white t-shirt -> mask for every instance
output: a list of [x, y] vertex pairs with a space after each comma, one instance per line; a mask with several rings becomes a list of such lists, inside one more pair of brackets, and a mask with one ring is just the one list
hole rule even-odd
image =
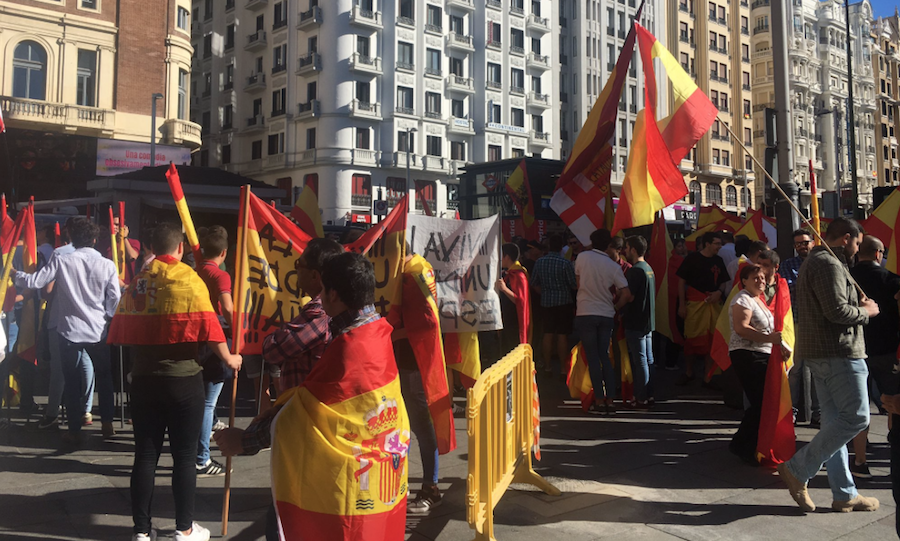
[[745, 290], [741, 290], [732, 300], [729, 309], [729, 320], [731, 331], [731, 335], [729, 343], [729, 351], [740, 349], [766, 353], [771, 353], [772, 344], [752, 341], [738, 335], [734, 330], [734, 318], [730, 308], [737, 304], [751, 311], [750, 327], [766, 335], [771, 334], [774, 330], [774, 317], [768, 309], [764, 309], [757, 300]]
[[620, 265], [612, 260], [606, 253], [596, 250], [591, 250], [580, 253], [575, 262], [575, 273], [579, 280], [579, 287], [577, 293], [577, 316], [594, 316], [615, 317], [615, 311], [611, 287], [618, 289], [626, 288], [628, 284]]

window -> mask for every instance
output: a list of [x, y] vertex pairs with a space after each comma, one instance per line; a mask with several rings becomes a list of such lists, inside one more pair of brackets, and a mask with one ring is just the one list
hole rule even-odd
[[450, 63], [450, 73], [455, 76], [460, 77], [465, 77], [464, 63], [463, 59], [452, 57], [449, 59]]
[[501, 105], [489, 102], [488, 106], [489, 108], [488, 112], [489, 114], [489, 122], [496, 123], [502, 123], [502, 116], [501, 112], [502, 110]]
[[357, 41], [356, 52], [361, 56], [366, 58], [370, 58], [370, 38], [365, 36], [357, 36]]
[[456, 118], [466, 118], [465, 112], [464, 101], [460, 99], [451, 99], [451, 115]]
[[727, 150], [722, 150], [722, 165], [725, 166], [730, 166], [730, 152]]
[[286, 70], [287, 64], [287, 43], [280, 45], [273, 48], [273, 60], [272, 73], [275, 74]]
[[463, 17], [451, 15], [450, 18], [450, 31], [457, 35], [466, 35], [465, 26]]
[[466, 161], [466, 146], [465, 142], [455, 141], [451, 141], [451, 159], [455, 160], [459, 160]]
[[432, 5], [427, 5], [426, 22], [426, 29], [440, 31], [442, 28], [442, 11], [440, 7]]
[[511, 73], [510, 91], [513, 92], [524, 93], [524, 71], [520, 69], [512, 68]]
[[211, 19], [213, 15], [213, 0], [204, 0], [204, 18], [207, 20]]
[[223, 107], [222, 112], [222, 129], [231, 129], [233, 126], [233, 105], [230, 104]]
[[426, 151], [428, 156], [436, 156], [438, 157], [442, 156], [442, 138], [439, 136], [432, 136], [428, 135], [426, 140], [427, 142], [427, 146]]
[[438, 50], [430, 48], [426, 50], [426, 74], [437, 75], [441, 75], [441, 52]]
[[201, 132], [203, 135], [207, 135], [210, 133], [211, 115], [210, 111], [203, 111], [201, 119]]
[[711, 184], [706, 185], [706, 195], [707, 203], [711, 204], [715, 204], [722, 205], [722, 191], [720, 185]]
[[[532, 52], [536, 55], [541, 55], [541, 42], [540, 38], [531, 38], [531, 48]], [[563, 45], [563, 41], [561, 39], [560, 43], [561, 47]], [[565, 53], [561, 51], [561, 55]]]
[[751, 200], [751, 194], [749, 188], [741, 188], [741, 206], [747, 208], [751, 206], [750, 202]]
[[690, 196], [690, 203], [698, 206], [702, 204], [702, 193], [700, 183], [696, 181], [691, 181], [689, 186]]
[[212, 58], [212, 33], [206, 33], [203, 38], [203, 59]]
[[274, 91], [272, 95], [272, 117], [283, 115], [285, 112], [286, 88], [282, 88]]
[[303, 189], [310, 189], [314, 194], [318, 195], [319, 188], [318, 175], [319, 174], [313, 173], [304, 176], [304, 180]]
[[532, 130], [538, 133], [543, 133], [543, 117], [540, 115], [532, 115]]
[[511, 121], [513, 126], [524, 127], [524, 109], [512, 108], [511, 111]]
[[502, 159], [502, 148], [497, 145], [488, 145], [488, 161], [498, 161]]
[[488, 34], [487, 41], [489, 45], [501, 45], [501, 36], [502, 28], [500, 24], [495, 22], [488, 22], [487, 31]]
[[279, 133], [275, 134], [270, 134], [268, 137], [268, 155], [273, 155], [282, 154], [284, 151], [284, 133]]
[[229, 24], [226, 29], [225, 50], [229, 50], [234, 48], [235, 44], [235, 24]]
[[287, 16], [285, 6], [285, 2], [281, 1], [274, 4], [274, 15], [273, 30], [278, 29], [287, 25]]
[[317, 81], [312, 81], [307, 84], [307, 98], [308, 102], [317, 99]]
[[360, 149], [370, 149], [370, 138], [371, 132], [369, 128], [356, 128], [356, 143], [355, 148]]
[[184, 70], [179, 70], [178, 85], [178, 94], [177, 117], [182, 120], [187, 120], [187, 113], [188, 103], [187, 99], [188, 83], [188, 72]]
[[226, 144], [222, 146], [221, 157], [221, 163], [224, 165], [231, 163], [231, 144]]
[[37, 43], [33, 41], [23, 41], [15, 47], [13, 62], [13, 97], [40, 100], [44, 100], [46, 95], [46, 81], [47, 59], [46, 51]]
[[511, 152], [513, 158], [517, 158], [524, 157], [525, 153], [524, 149], [518, 148], [513, 148], [512, 147]]
[[256, 140], [251, 143], [251, 160], [257, 160], [262, 158], [262, 140]]
[[97, 10], [99, 7], [99, 0], [80, 0], [80, 8], [85, 9]]
[[427, 92], [425, 93], [426, 109], [425, 117], [441, 119], [441, 105], [442, 97], [441, 93]]
[[501, 65], [492, 63], [487, 63], [487, 72], [488, 84], [492, 83], [498, 86], [502, 84]]
[[398, 131], [398, 151], [403, 152], [409, 151], [411, 153], [415, 152], [414, 145], [415, 147], [415, 135], [404, 130], [402, 131]]
[[262, 114], [262, 98], [255, 98], [252, 105], [253, 115], [254, 118], [260, 117]]
[[402, 87], [398, 86], [397, 91], [397, 107], [401, 109], [401, 112], [413, 113], [414, 107], [413, 89], [408, 87]]
[[511, 39], [510, 50], [513, 52], [517, 52], [524, 53], [524, 32], [519, 29], [511, 29]]
[[[531, 90], [537, 94], [542, 94], [542, 80], [540, 76], [532, 76], [532, 81]], [[631, 89], [634, 90], [634, 87]]]
[[368, 105], [371, 104], [370, 87], [370, 83], [366, 82], [358, 81], [356, 84], [356, 98], [359, 103]]
[[414, 5], [415, 7], [415, 0], [399, 0], [399, 17], [414, 20], [415, 16]]
[[414, 64], [413, 45], [405, 42], [398, 42], [397, 57], [398, 58], [397, 63], [398, 68], [414, 69]]
[[190, 13], [187, 9], [179, 6], [177, 9], [177, 24], [178, 28], [185, 31], [189, 31], [189, 27]]
[[96, 80], [96, 67], [97, 55], [96, 51], [78, 49], [78, 58], [76, 100], [78, 105], [92, 107], [96, 106], [96, 94], [95, 90]]
[[351, 204], [359, 206], [369, 206], [371, 203], [372, 192], [371, 181], [371, 176], [367, 175], [354, 174], [352, 177], [351, 198]]
[[426, 203], [432, 212], [435, 210], [436, 202], [436, 183], [433, 181], [419, 180], [415, 180], [416, 199], [415, 206], [416, 210], [421, 210], [424, 208], [423, 201]]
[[308, 128], [306, 131], [306, 149], [316, 149], [316, 128]]
[[234, 64], [227, 64], [225, 70], [223, 80], [223, 89], [228, 90], [233, 88], [234, 76]]
[[397, 177], [387, 177], [385, 182], [386, 188], [386, 198], [388, 205], [393, 207], [398, 203], [400, 199], [406, 195], [408, 191], [406, 178]]

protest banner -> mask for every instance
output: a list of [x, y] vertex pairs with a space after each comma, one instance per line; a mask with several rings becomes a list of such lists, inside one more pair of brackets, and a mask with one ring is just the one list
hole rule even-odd
[[475, 220], [462, 220], [446, 219], [410, 214], [407, 219], [407, 238], [411, 250], [425, 258], [433, 267], [437, 284], [437, 295], [442, 333], [465, 333], [502, 329], [499, 297], [495, 288], [499, 266], [499, 247], [500, 225], [499, 216]]

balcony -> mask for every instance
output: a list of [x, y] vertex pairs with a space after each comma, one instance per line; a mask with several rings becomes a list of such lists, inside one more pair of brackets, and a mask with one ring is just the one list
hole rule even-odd
[[379, 103], [369, 102], [355, 99], [351, 102], [350, 111], [351, 117], [372, 120], [382, 120]]
[[527, 29], [536, 31], [541, 33], [545, 33], [550, 31], [550, 23], [548, 18], [543, 18], [532, 14], [527, 17], [526, 23], [526, 27]]
[[248, 51], [253, 51], [266, 48], [267, 46], [267, 39], [266, 32], [262, 30], [259, 30], [254, 33], [247, 36], [247, 42], [243, 48]]
[[486, 7], [495, 9], [500, 10], [502, 9], [502, 2], [499, 0], [486, 0]]
[[[457, 159], [451, 159], [450, 164], [450, 174], [455, 177], [456, 177], [462, 174], [465, 167], [466, 167], [472, 163], [465, 160]], [[447, 200], [447, 210], [457, 210], [459, 201]]]
[[470, 52], [474, 52], [474, 48], [473, 41], [471, 36], [464, 35], [451, 32], [445, 38], [446, 47]]
[[523, 46], [517, 45], [510, 45], [509, 49], [510, 53], [510, 54], [514, 54], [520, 56], [524, 56], [525, 52], [525, 50]]
[[536, 92], [529, 92], [526, 99], [527, 106], [546, 109], [550, 108], [550, 102], [548, 94], [543, 94]]
[[[377, 162], [378, 152], [373, 150], [365, 149], [351, 149], [351, 163], [354, 165], [376, 166]], [[368, 205], [371, 205], [371, 196], [369, 195], [369, 201]]]
[[245, 7], [250, 10], [254, 10], [262, 8], [266, 6], [269, 0], [247, 0]]
[[397, 106], [395, 108], [395, 114], [403, 115], [408, 116], [415, 116], [416, 112], [413, 107]]
[[522, 17], [524, 16], [524, 8], [525, 7], [512, 5], [509, 10], [510, 14]]
[[474, 79], [451, 74], [447, 79], [446, 86], [447, 90], [472, 94], [474, 93]]
[[548, 70], [550, 67], [550, 60], [549, 56], [537, 54], [532, 52], [527, 55], [526, 62], [527, 67], [539, 69], [544, 70]]
[[350, 57], [349, 68], [352, 71], [376, 74], [382, 74], [381, 58], [377, 57], [373, 57], [362, 55], [359, 53], [355, 53]]
[[[0, 110], [5, 121], [14, 125], [21, 123], [24, 127], [38, 128], [36, 127], [58, 128], [62, 131], [81, 134], [100, 134], [110, 136], [115, 132], [115, 111], [97, 108], [55, 103], [4, 96], [0, 98]], [[197, 139], [199, 146], [199, 125]]]
[[351, 194], [351, 205], [353, 206], [371, 208], [372, 200], [371, 194]]
[[529, 144], [533, 146], [537, 146], [547, 148], [552, 148], [550, 134], [546, 132], [531, 131], [529, 135]]
[[411, 17], [403, 16], [398, 16], [396, 20], [396, 24], [400, 26], [404, 26], [412, 28], [416, 27], [415, 26], [415, 19]]
[[287, 28], [288, 22], [286, 18], [284, 18], [280, 20], [277, 20], [273, 23], [272, 28], [273, 34], [277, 31], [283, 28]]
[[359, 6], [353, 6], [350, 16], [350, 23], [356, 25], [371, 28], [382, 29], [383, 27], [381, 12], [363, 9]]
[[433, 111], [426, 110], [424, 115], [426, 119], [434, 121], [445, 122], [445, 120], [440, 111]]
[[298, 103], [298, 112], [294, 119], [295, 120], [302, 120], [302, 119], [319, 117], [321, 114], [321, 110], [320, 101], [314, 99], [304, 103]]
[[449, 132], [452, 133], [466, 135], [474, 135], [474, 127], [471, 119], [452, 117], [449, 124]]
[[296, 29], [303, 29], [321, 25], [323, 21], [322, 9], [318, 6], [313, 6], [307, 11], [299, 13], [299, 21]]
[[244, 88], [244, 90], [248, 92], [252, 92], [264, 89], [266, 86], [266, 81], [265, 74], [253, 74], [247, 77], [247, 82]]
[[432, 34], [439, 35], [443, 35], [443, 30], [442, 26], [438, 25], [439, 24], [426, 23], [424, 28], [425, 32]]
[[756, 26], [753, 31], [753, 34], [756, 35], [762, 33], [768, 33], [769, 31], [769, 26], [767, 25], [759, 25], [761, 26]]
[[770, 6], [770, 0], [755, 0], [751, 5], [751, 9], [756, 9], [760, 7], [766, 7]]
[[502, 43], [499, 41], [491, 40], [487, 40], [485, 46], [490, 49], [498, 50], [502, 49]]
[[524, 87], [520, 86], [511, 85], [509, 90], [510, 94], [523, 95], [521, 96], [525, 95], [525, 91]]
[[264, 169], [281, 169], [286, 167], [289, 165], [288, 160], [288, 155], [284, 153], [277, 154], [271, 155], [265, 157], [264, 164]]
[[473, 0], [447, 0], [446, 3], [447, 7], [457, 7], [465, 9], [469, 11], [473, 11], [475, 7]]
[[442, 79], [443, 75], [441, 69], [438, 67], [426, 66], [424, 75], [431, 78], [437, 78]]
[[266, 129], [265, 128], [265, 117], [261, 115], [257, 115], [247, 118], [246, 127], [244, 131], [248, 133]]
[[486, 89], [489, 90], [502, 91], [502, 83], [488, 80], [486, 83]]
[[407, 155], [409, 158], [409, 162], [408, 164], [410, 168], [416, 168], [418, 167], [416, 163], [417, 157], [415, 153], [411, 153], [408, 156], [406, 150], [393, 153], [393, 166], [400, 168], [407, 168]]
[[309, 53], [306, 55], [298, 58], [298, 67], [295, 75], [301, 75], [322, 70], [321, 69], [321, 56], [317, 53]]
[[[441, 157], [433, 156], [427, 156], [427, 155], [423, 157], [423, 168], [426, 170], [448, 172], [448, 161]], [[432, 205], [432, 209], [434, 208]]]

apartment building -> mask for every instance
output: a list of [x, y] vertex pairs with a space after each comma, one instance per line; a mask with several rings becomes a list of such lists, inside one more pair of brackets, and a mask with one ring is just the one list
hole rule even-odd
[[752, 138], [751, 120], [754, 101], [751, 92], [750, 48], [751, 36], [750, 14], [751, 8], [749, 0], [668, 0], [669, 49], [719, 110], [719, 116], [710, 129], [680, 165], [689, 187], [691, 202], [701, 205], [717, 204], [735, 213], [758, 207], [758, 200], [753, 197], [757, 175], [750, 157], [730, 134], [726, 126], [750, 149]]
[[[843, 190], [845, 198], [850, 194], [849, 141], [849, 123], [848, 119], [849, 95], [846, 22], [844, 3], [838, 0], [792, 0], [786, 7], [788, 16], [789, 76], [793, 130], [794, 179], [801, 187], [801, 202], [809, 204], [809, 160], [813, 162], [819, 192]], [[875, 120], [875, 95], [871, 31], [872, 9], [868, 0], [850, 6], [851, 43], [853, 56], [854, 104], [857, 172], [861, 204], [871, 204], [871, 189], [877, 179], [874, 124]], [[765, 148], [764, 108], [774, 108], [774, 69], [772, 57], [772, 41], [769, 29], [770, 9], [769, 0], [754, 0], [752, 7], [754, 33], [752, 46], [754, 110], [753, 142], [756, 155], [762, 158]], [[756, 194], [757, 198], [764, 198], [763, 183], [759, 184]]]
[[895, 186], [899, 184], [900, 163], [898, 159], [897, 133], [900, 129], [900, 118], [896, 105], [900, 100], [900, 16], [895, 12], [895, 16], [878, 18], [872, 26], [872, 34], [874, 41], [873, 53], [875, 58], [873, 65], [876, 88], [875, 133], [876, 167], [878, 173], [877, 186]]
[[159, 2], [116, 2], [97, 0], [0, 0], [0, 104], [7, 129], [13, 185], [2, 188], [22, 200], [33, 194], [42, 199], [84, 195], [86, 181], [93, 178], [102, 165], [104, 152], [120, 152], [123, 162], [131, 152], [148, 158], [151, 133], [151, 108], [157, 93], [157, 143], [189, 149], [200, 147], [200, 127], [190, 122], [189, 86], [192, 49], [190, 41], [190, 0], [167, 0]]
[[[558, 0], [558, 10], [560, 31], [558, 39], [560, 70], [559, 84], [561, 157], [565, 160], [569, 155], [581, 128], [614, 68], [634, 19], [640, 0], [614, 0], [607, 2], [592, 0]], [[611, 178], [614, 193], [618, 193], [625, 175], [628, 153], [638, 111], [644, 108], [644, 73], [637, 44], [635, 46], [627, 78], [619, 104], [614, 147], [614, 165]], [[666, 43], [665, 4], [662, 0], [647, 0], [639, 22], [662, 42]], [[657, 76], [658, 95], [667, 96], [668, 86], [663, 70]], [[657, 110], [658, 119], [665, 117], [669, 105], [663, 102]]]
[[558, 158], [559, 116], [556, 43], [557, 25], [550, 18], [551, 0], [262, 0], [194, 0], [195, 86], [191, 90], [196, 109], [195, 120], [203, 126], [203, 146], [194, 163], [224, 168], [289, 189], [307, 187], [317, 192], [324, 224], [373, 221], [373, 201], [383, 199], [392, 207], [404, 194], [418, 195], [414, 208], [421, 212], [423, 198], [437, 215], [453, 215], [457, 202], [457, 174], [466, 164], [523, 156]]

